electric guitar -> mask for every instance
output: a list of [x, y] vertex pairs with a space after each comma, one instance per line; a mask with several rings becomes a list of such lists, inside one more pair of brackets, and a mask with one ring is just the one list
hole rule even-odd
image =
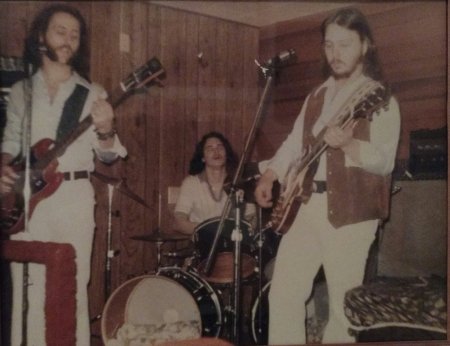
[[[287, 233], [295, 219], [300, 207], [302, 203], [307, 203], [313, 191], [313, 179], [319, 162], [319, 158], [328, 146], [324, 140], [324, 135], [328, 127], [324, 127], [317, 136], [313, 144], [305, 149], [304, 153], [296, 160], [292, 162], [284, 179], [280, 187], [280, 194], [274, 205], [268, 225], [275, 232], [281, 234]], [[372, 119], [373, 113], [378, 111], [382, 107], [386, 107], [390, 97], [390, 91], [382, 84], [373, 80], [369, 80], [351, 95], [339, 110], [334, 114], [330, 123], [341, 128], [347, 127], [352, 121], [362, 118]]]
[[[54, 193], [58, 188], [64, 179], [63, 173], [57, 171], [58, 162], [57, 160], [76, 139], [92, 125], [92, 118], [90, 114], [83, 119], [62, 139], [56, 143], [50, 139], [42, 139], [32, 146], [30, 152], [30, 173], [29, 180], [30, 184], [29, 213], [30, 218], [37, 204]], [[12, 161], [10, 165], [19, 176], [10, 193], [1, 196], [1, 206], [0, 223], [2, 234], [13, 234], [23, 230], [25, 219], [24, 211], [25, 201], [23, 190], [25, 182], [25, 159], [21, 155]], [[130, 74], [121, 82], [119, 87], [111, 93], [110, 102], [114, 109], [135, 91], [148, 87], [153, 83], [160, 83], [158, 77], [162, 76], [165, 71], [158, 59], [154, 57]]]

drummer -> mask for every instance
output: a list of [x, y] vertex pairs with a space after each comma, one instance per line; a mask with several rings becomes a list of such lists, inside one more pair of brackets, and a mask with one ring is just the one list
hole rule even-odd
[[[238, 164], [238, 159], [229, 142], [220, 132], [209, 132], [203, 136], [201, 140], [197, 143], [193, 156], [190, 162], [189, 175], [183, 180], [177, 202], [174, 211], [174, 230], [189, 235], [194, 234], [197, 225], [208, 219], [221, 216], [227, 200], [226, 184], [232, 180], [233, 174]], [[249, 222], [253, 227], [256, 220], [256, 209], [254, 204], [245, 203], [241, 214], [245, 220]], [[230, 208], [230, 217], [234, 216], [234, 209]]]

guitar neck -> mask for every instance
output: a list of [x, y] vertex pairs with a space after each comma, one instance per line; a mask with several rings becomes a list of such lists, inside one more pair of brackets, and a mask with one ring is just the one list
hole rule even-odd
[[[309, 147], [307, 152], [305, 156], [301, 157], [301, 161], [297, 165], [296, 171], [300, 172], [304, 169], [310, 165], [319, 158], [324, 151], [328, 148], [328, 144], [325, 142], [324, 137], [326, 131], [328, 127], [324, 127], [319, 133], [316, 137], [315, 142]], [[339, 123], [336, 125], [343, 129], [349, 124], [351, 120], [358, 119], [357, 114], [359, 115], [360, 110], [357, 110], [357, 112], [352, 114], [352, 113], [348, 111], [346, 112], [342, 111], [342, 114], [339, 114]]]
[[[67, 136], [57, 143], [40, 158], [40, 160], [34, 163], [33, 168], [42, 170], [50, 164], [50, 162], [63, 155], [67, 148], [91, 126], [93, 122], [93, 119], [91, 113], [78, 123], [78, 124]], [[114, 109], [122, 103], [130, 94], [130, 92], [123, 92], [121, 88], [116, 88], [110, 96], [109, 101]]]
[[[124, 80], [120, 84], [120, 88], [118, 87], [114, 90], [109, 99], [113, 109], [120, 105], [126, 98], [132, 94], [134, 90], [140, 89], [148, 86], [151, 81], [158, 80], [158, 77], [163, 75], [165, 71], [158, 59], [154, 57], [133, 72]], [[47, 151], [39, 161], [33, 164], [33, 168], [42, 170], [48, 166], [50, 162], [59, 157], [66, 151], [67, 147], [71, 144], [84, 132], [92, 125], [93, 121], [91, 114], [90, 114], [80, 122], [79, 125], [70, 132], [67, 137], [54, 144], [53, 148]]]

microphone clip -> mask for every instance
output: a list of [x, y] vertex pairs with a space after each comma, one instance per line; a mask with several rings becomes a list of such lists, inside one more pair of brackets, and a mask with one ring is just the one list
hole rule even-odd
[[255, 58], [255, 63], [261, 70], [265, 78], [268, 75], [272, 75], [279, 69], [284, 66], [292, 59], [297, 55], [294, 49], [290, 49], [281, 52], [264, 62], [262, 66]]
[[260, 69], [264, 76], [265, 77], [267, 77], [267, 75], [270, 69], [267, 67], [261, 65], [257, 59], [254, 60], [255, 63]]

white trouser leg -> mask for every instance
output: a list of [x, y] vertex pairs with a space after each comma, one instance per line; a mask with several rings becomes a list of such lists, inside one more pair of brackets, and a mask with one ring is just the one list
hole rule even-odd
[[304, 344], [306, 340], [305, 324], [306, 312], [305, 303], [311, 293], [314, 279], [322, 262], [320, 241], [315, 231], [317, 226], [316, 221], [323, 217], [322, 213], [312, 201], [302, 207], [290, 230], [282, 239], [277, 254], [269, 296], [269, 344]]
[[278, 250], [269, 297], [269, 343], [274, 345], [279, 344], [304, 344], [306, 340], [305, 325], [306, 312], [305, 303], [311, 293], [313, 282], [319, 268], [323, 263], [327, 282], [330, 305], [330, 318], [324, 334], [324, 342], [351, 342], [355, 340], [348, 333], [349, 323], [345, 317], [343, 301], [346, 290], [361, 284], [363, 279], [365, 264], [369, 248], [374, 238], [378, 222], [373, 220], [336, 229], [327, 220], [327, 199], [325, 194], [321, 195], [313, 194], [308, 204], [302, 206], [289, 232], [283, 237]]
[[373, 242], [377, 228], [378, 222], [376, 219], [342, 227], [336, 230], [324, 230], [321, 234], [322, 237], [328, 240], [323, 242], [324, 246], [324, 269], [327, 282], [329, 301], [329, 320], [324, 332], [323, 343], [346, 343], [355, 342], [355, 338], [348, 334], [348, 329], [351, 325], [344, 313], [344, 303], [345, 293], [349, 290], [361, 284], [364, 278], [365, 267], [368, 254], [370, 247]]

